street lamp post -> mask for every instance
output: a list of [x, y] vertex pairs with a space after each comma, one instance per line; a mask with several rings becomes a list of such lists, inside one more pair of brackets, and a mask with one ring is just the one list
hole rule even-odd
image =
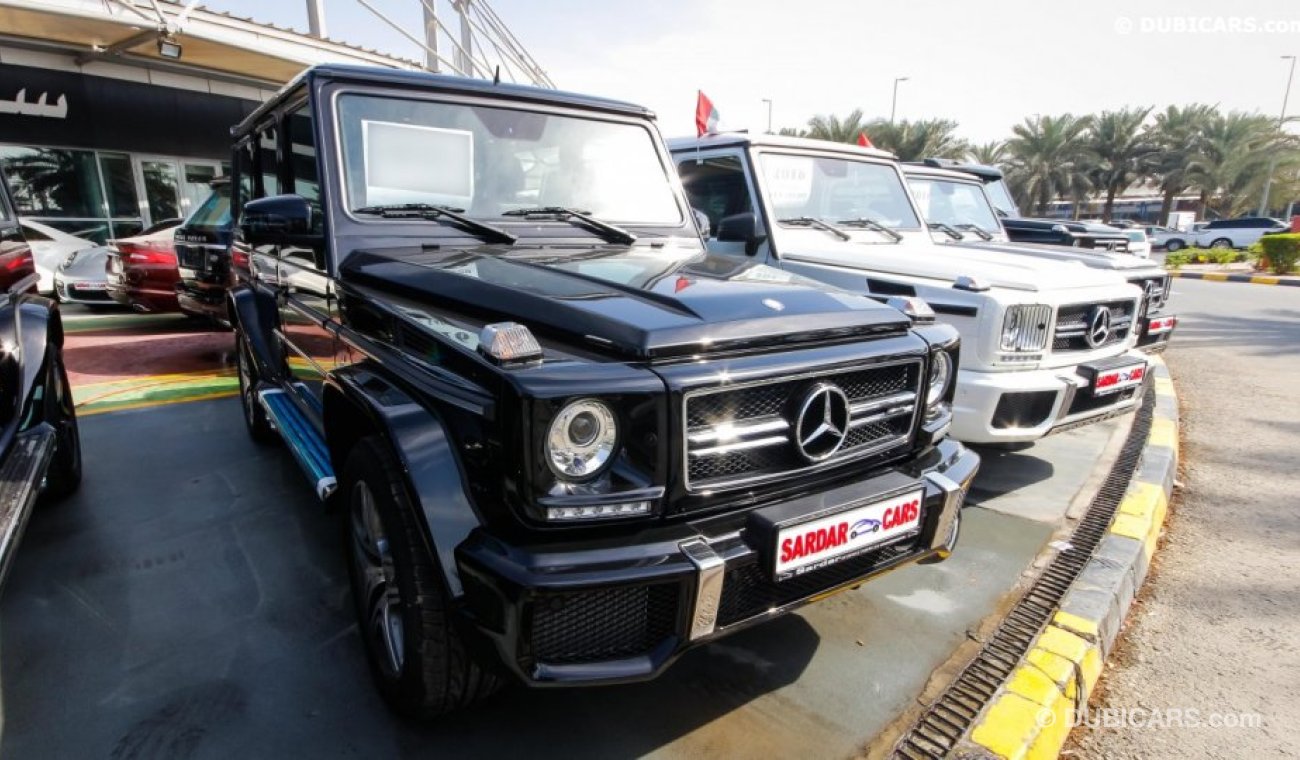
[[767, 134], [772, 134], [772, 114], [773, 100], [765, 98], [761, 100], [767, 105]]
[[891, 124], [895, 121], [898, 86], [900, 82], [908, 81], [910, 77], [898, 77], [894, 79], [893, 86], [893, 93], [891, 103], [891, 109], [890, 122]]
[[[1287, 108], [1296, 65], [1296, 56], [1292, 55], [1281, 56], [1282, 60], [1290, 60], [1289, 74], [1278, 124], [1279, 131], [1281, 130], [1285, 121]], [[1257, 215], [1261, 217], [1267, 213], [1273, 173], [1276, 167], [1276, 158], [1272, 158], [1270, 162], [1264, 185], [1258, 213]]]

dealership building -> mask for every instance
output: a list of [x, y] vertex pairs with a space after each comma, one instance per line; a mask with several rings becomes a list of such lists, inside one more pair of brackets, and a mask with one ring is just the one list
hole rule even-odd
[[420, 69], [425, 64], [206, 10], [194, 3], [134, 2], [127, 0], [0, 0], [0, 166], [16, 197], [21, 215], [96, 241], [128, 235], [161, 220], [184, 216], [206, 196], [210, 180], [229, 171], [229, 129], [306, 66], [324, 61]]

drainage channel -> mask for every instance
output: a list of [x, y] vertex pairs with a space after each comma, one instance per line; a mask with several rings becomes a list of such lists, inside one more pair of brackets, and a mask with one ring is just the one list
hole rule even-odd
[[1056, 610], [1065, 593], [1092, 557], [1110, 525], [1137, 468], [1151, 428], [1155, 403], [1153, 388], [1148, 384], [1143, 401], [1121, 452], [1083, 518], [1075, 528], [1069, 540], [1072, 548], [1059, 553], [1010, 611], [977, 655], [894, 748], [894, 757], [909, 760], [930, 760], [947, 757], [981, 711], [1011, 674]]

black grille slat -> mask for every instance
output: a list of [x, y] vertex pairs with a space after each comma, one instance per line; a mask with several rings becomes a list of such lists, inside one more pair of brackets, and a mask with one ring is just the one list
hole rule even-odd
[[619, 659], [646, 654], [675, 632], [680, 590], [679, 584], [660, 584], [646, 586], [617, 587], [542, 596], [535, 602], [532, 632], [532, 654], [537, 661], [552, 664], [591, 662]]
[[[780, 380], [722, 391], [708, 391], [687, 397], [685, 413], [688, 436], [726, 422], [785, 421], [790, 427], [767, 434], [787, 439], [781, 443], [702, 456], [687, 456], [686, 473], [690, 489], [717, 487], [735, 482], [746, 482], [792, 474], [811, 466], [794, 445], [792, 436], [798, 405], [807, 391], [816, 383], [829, 382], [842, 389], [852, 404], [871, 401], [906, 393], [913, 395], [908, 403], [918, 406], [922, 363], [917, 360], [787, 380]], [[832, 461], [843, 461], [872, 452], [891, 449], [889, 442], [905, 443], [918, 411], [915, 407], [911, 412], [850, 428], [843, 445]], [[712, 444], [690, 444], [687, 449], [698, 449]]]
[[996, 429], [1016, 429], [1037, 427], [1047, 421], [1055, 404], [1057, 392], [1053, 391], [1033, 391], [1005, 393], [999, 399], [992, 421], [992, 426]]

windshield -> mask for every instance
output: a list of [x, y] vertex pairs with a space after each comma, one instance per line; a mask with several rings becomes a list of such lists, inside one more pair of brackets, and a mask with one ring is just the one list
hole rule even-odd
[[909, 184], [923, 215], [927, 222], [945, 224], [955, 228], [972, 224], [987, 232], [996, 231], [1001, 227], [980, 184], [917, 177], [908, 179]]
[[347, 94], [339, 99], [338, 114], [348, 209], [405, 204], [423, 204], [464, 209], [468, 216], [491, 219], [522, 208], [561, 207], [584, 211], [597, 218], [613, 222], [677, 226], [683, 218], [667, 169], [656, 149], [654, 133], [642, 125], [502, 108]]
[[1142, 231], [1138, 230], [1136, 231], [1129, 231], [1125, 233], [1125, 235], [1129, 241], [1136, 242], [1146, 242], [1146, 234]]
[[201, 205], [194, 211], [186, 222], [186, 227], [224, 227], [230, 223], [230, 207], [231, 196], [229, 184], [222, 184], [213, 188], [213, 191]]
[[999, 179], [985, 184], [985, 189], [988, 197], [996, 209], [1006, 216], [1015, 218], [1019, 216], [1019, 212], [1015, 202], [1010, 193], [1004, 179]]
[[846, 220], [868, 219], [893, 229], [918, 229], [920, 224], [897, 171], [893, 165], [848, 159], [786, 154], [764, 153], [759, 157], [766, 189], [776, 219], [814, 218], [833, 223]]

